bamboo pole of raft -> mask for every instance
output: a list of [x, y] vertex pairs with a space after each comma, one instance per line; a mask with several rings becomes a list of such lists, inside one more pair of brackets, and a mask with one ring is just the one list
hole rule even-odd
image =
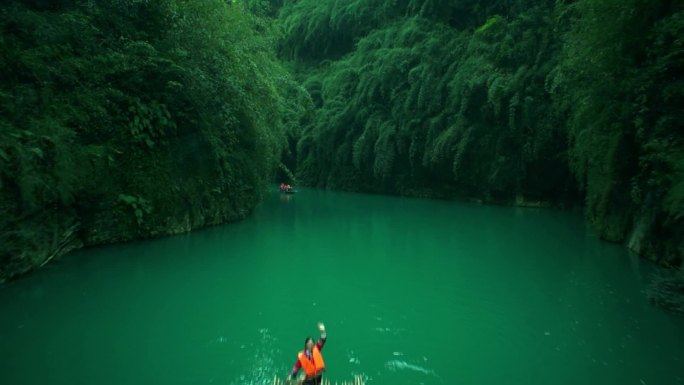
[[[361, 375], [355, 375], [353, 381], [335, 382], [334, 385], [364, 385], [363, 379]], [[286, 385], [286, 381], [283, 380], [277, 377], [279, 376], [274, 376], [272, 385]], [[329, 379], [325, 378], [320, 385], [332, 385]], [[299, 381], [293, 381], [290, 385], [297, 385]]]

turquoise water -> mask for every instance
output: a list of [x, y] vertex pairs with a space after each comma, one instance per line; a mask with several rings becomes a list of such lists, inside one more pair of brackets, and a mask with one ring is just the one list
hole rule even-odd
[[355, 374], [364, 374], [368, 384], [684, 384], [684, 318], [650, 306], [642, 292], [650, 274], [648, 264], [628, 254], [622, 247], [601, 242], [585, 228], [580, 214], [556, 211], [484, 206], [460, 203], [305, 190], [293, 196], [272, 193], [248, 220], [174, 237], [78, 251], [0, 289], [0, 384], [268, 384], [275, 375], [284, 377], [292, 367], [307, 335], [317, 336], [316, 321], [326, 322], [329, 338], [323, 351], [331, 381], [349, 380]]

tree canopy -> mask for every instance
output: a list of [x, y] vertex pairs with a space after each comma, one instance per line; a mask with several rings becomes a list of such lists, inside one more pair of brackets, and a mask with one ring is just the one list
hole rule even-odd
[[274, 58], [272, 36], [259, 30], [259, 21], [242, 6], [219, 0], [195, 1], [170, 0], [54, 1], [7, 1], [0, 7], [1, 49], [0, 114], [0, 234], [2, 246], [0, 279], [50, 258], [80, 243], [93, 244], [188, 230], [196, 227], [244, 217], [254, 206], [279, 164], [287, 133], [303, 113], [308, 96]]

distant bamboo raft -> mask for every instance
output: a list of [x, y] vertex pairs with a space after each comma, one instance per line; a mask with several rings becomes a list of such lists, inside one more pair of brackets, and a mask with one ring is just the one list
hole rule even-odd
[[[326, 378], [323, 379], [320, 385], [363, 385], [365, 384], [361, 375], [355, 375], [353, 381], [333, 382]], [[287, 385], [287, 382], [280, 378], [276, 376], [273, 381], [272, 385]], [[293, 380], [290, 384], [295, 385], [299, 383], [297, 380]]]

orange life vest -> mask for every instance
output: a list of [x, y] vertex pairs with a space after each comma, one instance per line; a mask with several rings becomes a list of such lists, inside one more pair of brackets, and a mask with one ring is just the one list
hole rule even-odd
[[308, 378], [320, 374], [324, 370], [325, 366], [323, 359], [318, 347], [314, 346], [312, 350], [313, 361], [309, 360], [303, 351], [298, 353], [298, 358], [302, 368]]

